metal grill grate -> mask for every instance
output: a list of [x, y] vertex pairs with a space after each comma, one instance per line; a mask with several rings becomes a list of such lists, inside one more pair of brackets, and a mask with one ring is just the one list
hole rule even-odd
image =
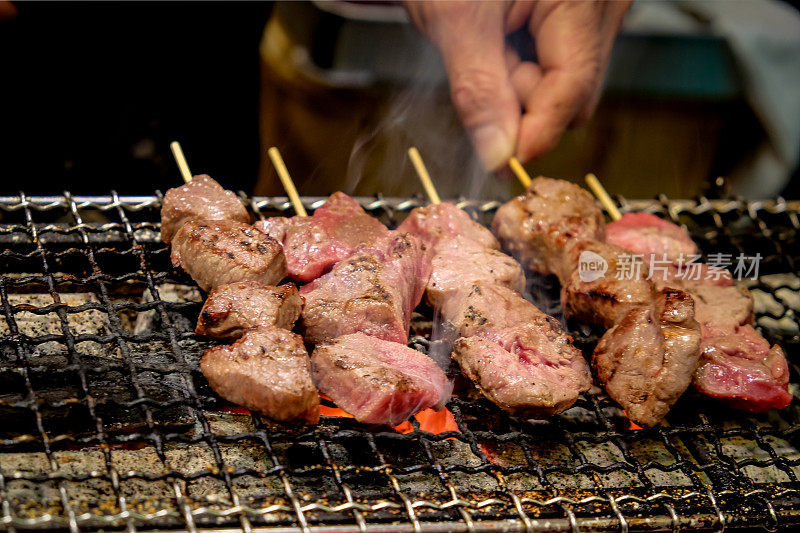
[[[68, 193], [58, 197], [0, 197], [0, 314], [0, 521], [7, 530], [43, 529], [106, 530], [235, 528], [247, 531], [264, 527], [311, 530], [435, 531], [528, 530], [641, 530], [759, 526], [771, 530], [800, 523], [799, 411], [796, 402], [784, 411], [755, 415], [736, 412], [687, 392], [661, 427], [633, 431], [619, 409], [599, 390], [585, 395], [568, 412], [544, 421], [515, 422], [483, 399], [456, 397], [447, 405], [459, 430], [436, 434], [423, 431], [415, 419], [410, 433], [361, 426], [346, 418], [325, 417], [317, 428], [275, 426], [222, 401], [208, 387], [196, 364], [207, 343], [191, 332], [202, 298], [186, 275], [170, 268], [167, 248], [158, 240], [160, 197], [74, 197]], [[687, 224], [704, 251], [762, 254], [761, 279], [753, 284], [760, 327], [769, 340], [783, 345], [790, 360], [793, 384], [798, 382], [797, 354], [800, 338], [795, 313], [800, 311], [800, 281], [797, 277], [799, 202], [671, 201], [663, 198], [653, 202], [620, 200], [623, 208], [665, 213], [671, 220]], [[420, 199], [360, 199], [369, 211], [393, 227]], [[288, 213], [286, 200], [242, 197], [258, 217]], [[533, 279], [532, 293], [550, 312], [559, 313], [551, 281]], [[425, 352], [431, 345], [424, 334], [430, 320], [421, 310], [410, 345]], [[464, 201], [461, 205], [485, 223], [499, 204]], [[580, 344], [591, 345], [591, 333], [573, 331]], [[314, 208], [324, 199], [308, 198], [307, 206]]]

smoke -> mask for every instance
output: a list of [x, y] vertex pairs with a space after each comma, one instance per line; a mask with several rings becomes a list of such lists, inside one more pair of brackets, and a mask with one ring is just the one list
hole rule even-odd
[[362, 195], [383, 194], [387, 196], [409, 196], [423, 191], [407, 156], [407, 149], [412, 146], [418, 147], [441, 197], [446, 198], [464, 197], [481, 198], [506, 195], [506, 187], [483, 169], [476, 157], [470, 142], [451, 103], [444, 69], [437, 51], [425, 42], [415, 48], [398, 69], [402, 68], [402, 81], [392, 84], [382, 99], [373, 122], [367, 125], [353, 147], [349, 160], [345, 191]]

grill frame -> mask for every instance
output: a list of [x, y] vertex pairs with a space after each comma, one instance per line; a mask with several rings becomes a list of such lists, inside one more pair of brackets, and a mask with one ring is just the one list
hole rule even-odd
[[[38, 433], [0, 439], [0, 523], [9, 529], [68, 528], [73, 531], [103, 527], [130, 531], [160, 527], [213, 530], [223, 527], [251, 531], [264, 528], [264, 517], [286, 516], [269, 530], [371, 531], [508, 530], [642, 530], [690, 528], [716, 529], [739, 526], [774, 528], [800, 523], [800, 458], [795, 456], [800, 417], [794, 404], [773, 423], [766, 417], [736, 416], [734, 428], [724, 428], [718, 412], [697, 414], [697, 422], [635, 432], [619, 427], [624, 420], [604, 393], [583, 395], [577, 406], [595, 417], [587, 427], [561, 416], [540, 425], [503, 420], [504, 433], [484, 429], [471, 418], [476, 402], [457, 398], [448, 405], [460, 430], [434, 435], [418, 430], [405, 435], [383, 429], [371, 432], [340, 418], [312, 430], [285, 430], [250, 416], [252, 432], [230, 436], [214, 430], [207, 392], [196, 390], [196, 358], [185, 345], [194, 335], [176, 324], [176, 314], [200, 307], [161, 300], [158, 288], [177, 277], [156, 265], [163, 265], [164, 246], [158, 244], [158, 223], [138, 215], [157, 210], [163, 196], [121, 197], [114, 192], [109, 196], [0, 196], [0, 212], [11, 224], [0, 221], [0, 240], [8, 247], [0, 254], [4, 261], [40, 262], [42, 274], [19, 278], [0, 275], [0, 298], [7, 331], [1, 344], [14, 352], [16, 367], [3, 366], [2, 372], [15, 372], [24, 380], [28, 395], [14, 407], [32, 412]], [[796, 272], [797, 258], [781, 240], [788, 234], [797, 242], [800, 201], [672, 200], [661, 197], [655, 201], [618, 200], [622, 210], [658, 212], [679, 223], [707, 217], [710, 223], [692, 228], [702, 247], [724, 242], [743, 252], [750, 237], [765, 241], [775, 251], [766, 260], [769, 272]], [[65, 375], [73, 371], [77, 377], [76, 398], [95, 426], [89, 436], [74, 434], [51, 435], [47, 428], [49, 403], [32, 379], [37, 379], [36, 351], [45, 337], [32, 339], [22, 333], [15, 317], [22, 312], [56, 316], [67, 359]], [[165, 342], [174, 361], [160, 370], [181, 379], [188, 397], [167, 404], [187, 407], [193, 426], [202, 429], [188, 440], [207, 446], [216, 464], [200, 475], [185, 475], [169, 467], [171, 446], [187, 436], [179, 431], [167, 432], [158, 424], [164, 404], [152, 398], [140, 376], [147, 367], [134, 354], [137, 345], [149, 338]], [[123, 486], [146, 475], [117, 468], [115, 448], [140, 439], [152, 447], [167, 470], [143, 483], [163, 481], [175, 496], [172, 510], [144, 513], [130, 509]], [[258, 441], [268, 461], [256, 474], [277, 483], [285, 495], [281, 503], [253, 505], [242, 502], [235, 484], [252, 471], [230, 469], [224, 449]], [[105, 398], [100, 403], [91, 385], [99, 368], [90, 368], [80, 344], [91, 341], [118, 347], [120, 359], [107, 365], [127, 367], [135, 399], [126, 402]], [[384, 479], [387, 497], [369, 500], [353, 483], [363, 465], [339, 464], [337, 451], [343, 442], [362, 437], [375, 457], [368, 473]], [[21, 517], [18, 504], [9, 500], [10, 486], [21, 480], [55, 484], [61, 511]], [[112, 514], [80, 512], [69, 494], [71, 484], [96, 479], [109, 483], [117, 509]], [[79, 476], [64, 473], [61, 455], [66, 443], [100, 452], [106, 469]], [[90, 270], [71, 281], [98, 299], [74, 307], [63, 302], [65, 279], [55, 268], [66, 266], [65, 256], [81, 257]], [[5, 451], [41, 446], [50, 473], [8, 472], [2, 463]], [[399, 222], [397, 215], [425, 203], [421, 198], [359, 198], [366, 210], [392, 224]], [[114, 406], [142, 411], [146, 431], [122, 433], [111, 430], [97, 411]], [[208, 477], [220, 482], [229, 499], [225, 508], [196, 504], [185, 493], [193, 480]], [[319, 472], [337, 493], [335, 505], [318, 500], [304, 501], [296, 489], [299, 477]], [[120, 310], [139, 314], [153, 310], [165, 333], [133, 337], [119, 318]], [[136, 275], [108, 276], [102, 256], [115, 253], [117, 241], [125, 243], [139, 266]], [[539, 431], [567, 448], [571, 467], [544, 463], [534, 450]], [[320, 463], [293, 469], [280, 445], [287, 441], [316, 444]], [[43, 287], [55, 303], [35, 310], [11, 302], [11, 295], [25, 284]], [[96, 310], [107, 317], [108, 334], [75, 333], [69, 315]], [[275, 213], [292, 214], [287, 199], [239, 196], [259, 219]], [[402, 478], [423, 471], [440, 486], [441, 497], [422, 497], [407, 493]], [[675, 460], [670, 463], [642, 462], [632, 450], [639, 440], [656, 439]], [[153, 296], [152, 302], [118, 303], [113, 284], [139, 280]], [[482, 500], [460, 491], [456, 477], [487, 475], [496, 488]], [[484, 441], [501, 447], [522, 441], [523, 463], [507, 465], [480, 446]], [[426, 462], [403, 467], [389, 461], [393, 444], [419, 447], [418, 453]], [[440, 449], [451, 441], [465, 445], [478, 464], [448, 464]], [[768, 458], [730, 456], [726, 441], [747, 436]], [[564, 491], [552, 480], [564, 470], [591, 479], [590, 490]], [[750, 467], [780, 471], [789, 481], [771, 484], [755, 483], [742, 472]], [[691, 482], [689, 487], [659, 487], [647, 474], [680, 472]], [[458, 205], [480, 218], [492, 213], [501, 202], [459, 200]], [[611, 443], [622, 455], [615, 461], [602, 463], [590, 458], [596, 443]], [[797, 383], [796, 351], [800, 341], [797, 334], [779, 338], [790, 359], [793, 383]], [[519, 491], [511, 478], [521, 473], [539, 481], [542, 491]], [[642, 486], [617, 489], [605, 477], [629, 473]], [[757, 281], [752, 288], [773, 294], [791, 285]], [[767, 310], [758, 317], [776, 320], [794, 317], [788, 306], [782, 313]], [[732, 219], [749, 219], [751, 225], [743, 242]], [[115, 222], [85, 222], [88, 212], [114, 216]], [[425, 352], [430, 343], [425, 337], [413, 336], [409, 344]], [[574, 331], [578, 344], [591, 345], [593, 335]], [[322, 204], [324, 197], [303, 198], [309, 211]], [[775, 450], [774, 438], [791, 443], [794, 451]], [[40, 221], [62, 211], [69, 221]], [[783, 226], [769, 223], [769, 217], [786, 217]], [[552, 292], [545, 279], [537, 291]], [[380, 514], [385, 511], [397, 511], [395, 520]]]

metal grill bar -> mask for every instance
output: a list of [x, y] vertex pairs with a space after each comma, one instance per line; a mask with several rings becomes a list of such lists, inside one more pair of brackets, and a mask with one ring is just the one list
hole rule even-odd
[[[198, 372], [197, 361], [207, 343], [193, 336], [192, 325], [200, 306], [198, 296], [179, 296], [193, 285], [187, 276], [170, 268], [167, 249], [159, 241], [158, 211], [162, 195], [123, 198], [113, 192], [108, 196], [0, 197], [0, 264], [0, 310], [5, 317], [0, 341], [0, 522], [9, 531], [33, 529], [125, 529], [182, 528], [190, 530], [429, 531], [641, 530], [757, 526], [770, 530], [800, 523], [800, 454], [797, 449], [800, 412], [795, 404], [782, 412], [759, 415], [736, 413], [704, 400], [699, 409], [691, 392], [672, 412], [663, 426], [632, 431], [617, 406], [600, 391], [583, 395], [573, 409], [551, 420], [522, 422], [510, 419], [483, 399], [455, 398], [447, 405], [459, 430], [431, 435], [412, 419], [413, 432], [403, 434], [326, 416], [317, 428], [283, 427], [237, 411], [214, 395]], [[790, 359], [793, 383], [798, 383], [796, 312], [800, 311], [800, 279], [786, 275], [797, 271], [800, 201], [670, 200], [660, 196], [657, 202], [619, 200], [622, 209], [655, 212], [687, 226], [705, 251], [764, 252], [763, 265], [768, 274], [750, 287], [769, 301], [758, 309], [758, 323], [769, 340], [782, 343]], [[375, 216], [394, 226], [423, 199], [381, 198], [359, 200]], [[239, 195], [258, 218], [293, 212], [284, 198], [249, 198]], [[540, 306], [558, 313], [557, 292], [550, 281], [534, 279]], [[485, 223], [500, 203], [462, 200], [458, 204]], [[423, 318], [409, 345], [424, 352], [430, 349]], [[596, 338], [577, 330], [573, 336], [587, 349]], [[303, 198], [308, 209], [318, 207], [325, 198]]]

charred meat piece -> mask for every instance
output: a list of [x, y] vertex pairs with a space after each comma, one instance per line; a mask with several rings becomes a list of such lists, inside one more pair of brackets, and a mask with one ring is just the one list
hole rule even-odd
[[338, 406], [354, 416], [361, 423], [397, 425], [423, 409], [431, 408], [442, 410], [452, 391], [452, 385], [438, 366], [427, 356], [402, 344], [383, 340], [360, 333], [354, 333], [337, 338], [332, 343], [319, 346], [313, 352], [311, 362], [314, 381], [321, 392], [333, 400]]
[[248, 329], [260, 326], [273, 326], [290, 330], [299, 317], [303, 304], [303, 300], [295, 286], [289, 283], [279, 286], [266, 285], [253, 281], [243, 281], [219, 286], [211, 290], [200, 314], [195, 332], [200, 335], [223, 339], [234, 339], [239, 337]]
[[580, 352], [571, 346], [566, 335], [562, 333], [553, 334], [545, 321], [523, 324], [513, 329], [485, 330], [480, 336], [464, 337], [457, 340], [452, 356], [459, 365], [462, 371], [485, 397], [513, 415], [523, 418], [535, 418], [561, 412], [573, 405], [579, 393], [588, 390], [591, 384], [590, 375]]
[[242, 203], [233, 192], [223, 189], [217, 182], [207, 175], [200, 175], [194, 177], [190, 182], [182, 186], [174, 188], [168, 190], [164, 197], [161, 212], [161, 238], [168, 245], [177, 231], [186, 222], [194, 219], [203, 220], [230, 220], [245, 223], [250, 221], [249, 214]]
[[492, 223], [492, 230], [506, 250], [528, 269], [543, 274], [556, 274], [562, 281], [572, 271], [571, 264], [564, 265], [564, 248], [570, 241], [602, 239], [604, 216], [591, 194], [577, 185], [561, 180], [538, 177], [532, 181], [525, 194], [517, 197], [499, 208]]
[[700, 323], [702, 335], [700, 365], [694, 377], [694, 386], [703, 393], [725, 401], [736, 408], [759, 412], [774, 408], [783, 408], [791, 402], [792, 396], [788, 391], [789, 372], [784, 352], [778, 345], [772, 346], [752, 327], [753, 315], [753, 297], [746, 288], [734, 284], [729, 274], [720, 276], [708, 274], [708, 269], [700, 269], [698, 273], [687, 272], [691, 265], [675, 266], [668, 270], [668, 279], [664, 280], [659, 276], [653, 277], [656, 285], [662, 287], [678, 287], [692, 295], [695, 303], [695, 318]]
[[513, 290], [494, 284], [471, 284], [451, 296], [441, 308], [446, 338], [452, 339], [459, 336], [452, 356], [459, 364], [463, 372], [488, 399], [515, 415], [529, 417], [560, 412], [572, 405], [580, 393], [589, 389], [591, 382], [589, 368], [580, 351], [573, 346], [570, 338], [557, 320], [543, 313]]
[[486, 248], [499, 249], [500, 244], [490, 231], [472, 219], [467, 212], [448, 202], [443, 202], [413, 209], [408, 216], [398, 228], [398, 231], [411, 233], [421, 240], [430, 249], [439, 254], [437, 248], [440, 242], [447, 242], [458, 237], [470, 240]]
[[658, 260], [666, 259], [676, 261], [682, 257], [687, 259], [699, 253], [698, 248], [684, 228], [649, 213], [626, 213], [621, 218], [606, 225], [605, 230], [605, 242], [627, 249], [644, 256], [646, 260], [651, 256]]
[[463, 237], [455, 237], [438, 243], [437, 252], [432, 261], [432, 271], [426, 290], [426, 299], [436, 308], [440, 307], [451, 295], [470, 283], [489, 284], [495, 283], [509, 288], [520, 293], [524, 292], [526, 285], [525, 273], [519, 263], [509, 256], [497, 250], [486, 247], [479, 243]]
[[255, 227], [274, 238], [283, 245], [289, 276], [300, 281], [310, 281], [317, 278], [338, 262], [350, 257], [359, 247], [373, 244], [382, 239], [389, 238], [389, 229], [375, 218], [366, 213], [354, 199], [341, 192], [336, 192], [327, 199], [326, 203], [317, 209], [311, 217], [297, 217], [288, 218], [278, 217], [256, 222]]
[[653, 299], [653, 284], [647, 279], [648, 271], [646, 266], [642, 261], [638, 260], [627, 250], [597, 241], [582, 241], [570, 243], [564, 264], [575, 265], [571, 273], [562, 283], [561, 299], [565, 314], [572, 319], [609, 328], [615, 325], [632, 309], [638, 307], [650, 307]]
[[425, 246], [409, 234], [399, 234], [379, 248], [368, 248], [339, 263], [328, 273], [301, 288], [300, 293], [305, 299], [305, 306], [301, 316], [307, 342], [314, 344], [329, 341], [346, 334], [360, 332], [381, 339], [406, 344], [412, 312], [421, 299], [430, 274], [431, 260]]
[[594, 350], [593, 362], [598, 378], [612, 398], [622, 406], [631, 420], [643, 426], [653, 426], [660, 421], [691, 383], [699, 361], [700, 327], [694, 319], [693, 300], [684, 291], [665, 289], [659, 293], [653, 306], [631, 308], [617, 324], [606, 332]]
[[286, 276], [286, 265], [281, 246], [272, 238], [246, 224], [233, 221], [192, 220], [183, 224], [173, 238], [171, 256], [173, 266], [183, 268], [203, 290], [208, 291], [217, 286], [242, 281], [255, 281], [265, 284], [275, 284]]
[[225, 399], [278, 421], [301, 420], [314, 425], [319, 421], [319, 397], [311, 377], [310, 362], [301, 337], [284, 329], [268, 326], [247, 330], [242, 337], [231, 345], [214, 347], [207, 349], [200, 363], [201, 370], [212, 388]]

